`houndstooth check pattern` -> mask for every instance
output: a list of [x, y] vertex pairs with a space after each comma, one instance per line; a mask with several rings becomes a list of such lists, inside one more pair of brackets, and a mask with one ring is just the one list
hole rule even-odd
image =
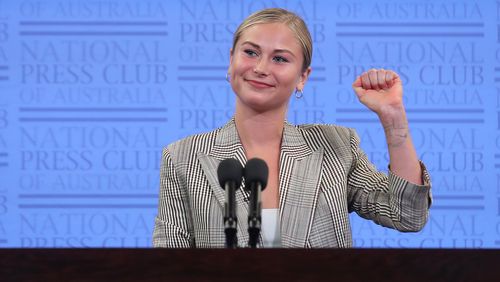
[[[431, 199], [429, 175], [422, 163], [424, 185], [415, 185], [389, 172], [388, 176], [376, 170], [359, 146], [359, 138], [353, 129], [332, 125], [306, 125], [294, 126], [285, 122], [280, 158], [279, 187], [280, 194], [281, 246], [286, 247], [311, 248], [326, 247], [352, 247], [352, 238], [348, 213], [354, 211], [364, 218], [372, 220], [378, 224], [405, 232], [420, 231], [426, 223]], [[154, 247], [195, 247], [204, 248], [223, 247], [225, 242], [223, 220], [224, 192], [218, 183], [216, 172], [220, 161], [229, 158], [235, 158], [243, 164], [247, 161], [232, 118], [225, 126], [210, 132], [191, 136], [176, 142], [164, 149], [161, 172], [158, 214], [155, 220], [153, 243]], [[247, 222], [249, 195], [241, 186], [236, 195], [238, 223], [238, 246], [246, 246], [248, 241]]]

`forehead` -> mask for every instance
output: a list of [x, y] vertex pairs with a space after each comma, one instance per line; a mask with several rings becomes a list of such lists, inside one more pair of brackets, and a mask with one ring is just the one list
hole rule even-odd
[[263, 49], [286, 49], [295, 53], [301, 53], [301, 46], [297, 37], [295, 33], [286, 25], [282, 23], [267, 23], [265, 24], [259, 24], [253, 25], [243, 31], [240, 38], [238, 43], [241, 44], [246, 41], [249, 41], [258, 45]]

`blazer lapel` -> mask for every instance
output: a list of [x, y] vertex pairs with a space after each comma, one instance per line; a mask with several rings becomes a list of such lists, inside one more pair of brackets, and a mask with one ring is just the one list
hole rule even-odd
[[324, 151], [322, 147], [314, 151], [307, 145], [303, 136], [295, 126], [285, 123], [280, 158], [280, 211], [282, 247], [308, 247], [308, 237], [310, 232], [318, 198], [320, 186], [321, 169]]
[[[223, 127], [217, 135], [214, 146], [211, 152], [207, 154], [200, 152], [197, 156], [210, 187], [221, 209], [223, 210], [225, 201], [225, 193], [218, 182], [217, 169], [220, 162], [225, 159], [230, 158], [237, 159], [243, 166], [246, 162], [246, 158], [244, 150], [239, 138], [233, 118]], [[248, 209], [249, 193], [243, 189], [243, 184], [236, 192], [236, 208], [238, 223], [238, 228], [237, 232], [238, 236], [238, 242], [239, 246], [246, 246], [248, 242], [248, 225], [247, 221]]]
[[[322, 147], [314, 151], [307, 145], [303, 136], [295, 126], [285, 122], [280, 155], [279, 189], [280, 197], [279, 209], [280, 213], [282, 247], [308, 247], [308, 239], [320, 189], [321, 168], [324, 152]], [[220, 162], [227, 158], [236, 158], [243, 166], [247, 161], [244, 149], [240, 141], [233, 118], [223, 127], [217, 135], [213, 149], [209, 154], [201, 153], [197, 156], [214, 196], [223, 210], [225, 199], [225, 193], [218, 183], [217, 168]], [[248, 226], [247, 219], [248, 211], [249, 193], [243, 189], [243, 184], [236, 192], [238, 227], [238, 244], [245, 247], [248, 242]]]

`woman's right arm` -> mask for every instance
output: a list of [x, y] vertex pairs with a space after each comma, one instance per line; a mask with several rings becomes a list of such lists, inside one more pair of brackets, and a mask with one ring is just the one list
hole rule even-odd
[[153, 247], [184, 248], [194, 247], [194, 237], [192, 231], [192, 225], [187, 192], [187, 188], [184, 181], [179, 178], [172, 159], [169, 149], [165, 148], [162, 155], [162, 163], [160, 171], [160, 181], [158, 213], [155, 219], [155, 226], [153, 234]]

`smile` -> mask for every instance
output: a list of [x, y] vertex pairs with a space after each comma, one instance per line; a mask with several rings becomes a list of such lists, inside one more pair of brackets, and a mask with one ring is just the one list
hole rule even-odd
[[275, 86], [266, 83], [253, 80], [246, 80], [248, 83], [257, 88], [270, 88]]

